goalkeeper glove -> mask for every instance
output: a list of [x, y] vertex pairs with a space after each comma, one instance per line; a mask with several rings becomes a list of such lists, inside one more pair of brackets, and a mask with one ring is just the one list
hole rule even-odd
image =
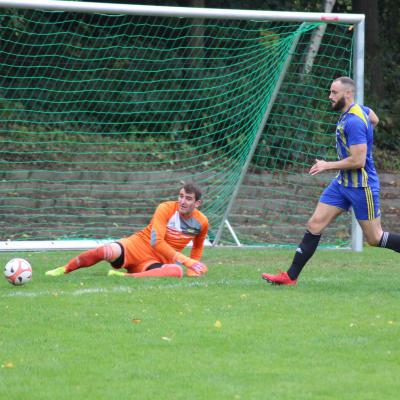
[[202, 275], [206, 273], [207, 273], [208, 269], [206, 265], [200, 262], [195, 260], [196, 262], [189, 266], [186, 267], [191, 270], [197, 274], [198, 275]]
[[182, 264], [187, 268], [193, 271], [198, 275], [205, 274], [208, 270], [205, 264], [204, 264], [197, 260], [193, 259], [190, 258], [178, 252], [177, 252], [174, 258], [174, 261], [179, 264]]

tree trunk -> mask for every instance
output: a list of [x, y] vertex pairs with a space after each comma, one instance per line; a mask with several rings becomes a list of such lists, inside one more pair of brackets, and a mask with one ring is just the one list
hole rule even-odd
[[[193, 25], [191, 29], [190, 37], [188, 45], [191, 49], [192, 61], [192, 67], [201, 68], [203, 62], [204, 56], [204, 19], [193, 19]], [[205, 8], [205, 0], [188, 0], [184, 2], [188, 7]]]
[[[313, 33], [311, 39], [309, 48], [304, 65], [303, 74], [308, 74], [311, 72], [314, 62], [316, 56], [317, 56], [319, 49], [321, 43], [326, 30], [326, 24], [319, 26]], [[324, 0], [324, 13], [330, 13], [335, 5], [336, 0]]]

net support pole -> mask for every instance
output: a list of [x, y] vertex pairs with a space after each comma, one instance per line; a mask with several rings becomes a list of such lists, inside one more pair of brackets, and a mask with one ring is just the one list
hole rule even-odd
[[143, 5], [114, 3], [98, 2], [51, 0], [0, 0], [0, 8], [10, 8], [73, 12], [90, 13], [125, 14], [167, 17], [225, 19], [233, 19], [240, 20], [245, 19], [299, 22], [297, 21], [312, 22], [319, 21], [356, 23], [363, 18], [363, 14], [344, 14], [301, 12], [294, 12], [226, 9], [191, 7], [153, 6]]
[[[355, 99], [357, 103], [363, 104], [364, 98], [364, 68], [365, 46], [365, 20], [362, 20], [361, 22], [355, 25], [355, 42], [353, 59], [354, 67], [354, 78], [356, 85], [356, 92]], [[363, 249], [363, 232], [356, 218], [353, 209], [352, 212], [352, 218], [351, 247], [352, 251], [361, 252]]]
[[285, 61], [278, 80], [270, 99], [263, 117], [256, 133], [256, 135], [242, 170], [224, 214], [213, 242], [213, 246], [217, 246], [221, 237], [223, 228], [227, 220], [238, 193], [248, 169], [267, 121], [272, 108], [279, 92], [289, 66], [293, 54], [299, 40], [300, 34], [298, 33], [292, 44], [287, 57]]
[[239, 240], [235, 232], [230, 224], [228, 220], [225, 220], [225, 223], [229, 231], [235, 242], [238, 247], [241, 247], [242, 245]]

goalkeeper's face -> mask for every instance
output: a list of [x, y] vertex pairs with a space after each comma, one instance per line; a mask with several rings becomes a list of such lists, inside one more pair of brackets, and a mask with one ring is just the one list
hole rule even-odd
[[179, 207], [179, 213], [184, 216], [190, 216], [197, 207], [201, 205], [201, 200], [196, 200], [195, 194], [193, 193], [189, 193], [187, 192], [182, 188], [179, 193], [178, 201]]

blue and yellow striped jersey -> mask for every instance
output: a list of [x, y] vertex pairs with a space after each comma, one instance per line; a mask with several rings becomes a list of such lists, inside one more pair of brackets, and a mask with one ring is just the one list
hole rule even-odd
[[352, 104], [347, 111], [342, 114], [337, 124], [336, 131], [336, 149], [339, 160], [347, 158], [350, 154], [349, 149], [351, 145], [362, 144], [367, 144], [367, 149], [366, 162], [363, 168], [351, 170], [341, 170], [338, 172], [337, 179], [339, 183], [346, 187], [358, 188], [359, 187], [372, 187], [379, 188], [379, 179], [375, 167], [372, 154], [373, 144], [373, 127], [368, 116], [370, 108], [356, 104]]

